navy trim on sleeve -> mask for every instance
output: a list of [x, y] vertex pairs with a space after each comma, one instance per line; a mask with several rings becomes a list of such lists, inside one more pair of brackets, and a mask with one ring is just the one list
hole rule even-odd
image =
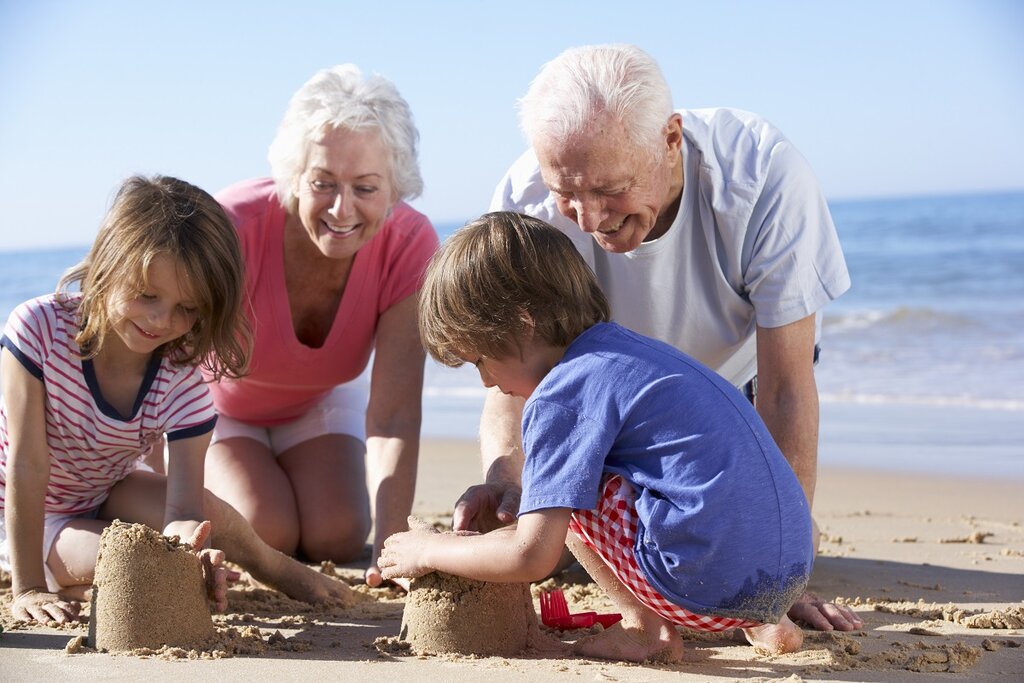
[[6, 348], [25, 368], [31, 374], [37, 379], [42, 382], [44, 381], [44, 373], [42, 367], [37, 365], [21, 351], [7, 335], [3, 335], [0, 339], [0, 347]]
[[181, 439], [190, 438], [211, 432], [214, 428], [218, 417], [215, 415], [208, 421], [192, 427], [167, 433], [166, 437], [168, 442], [176, 441]]

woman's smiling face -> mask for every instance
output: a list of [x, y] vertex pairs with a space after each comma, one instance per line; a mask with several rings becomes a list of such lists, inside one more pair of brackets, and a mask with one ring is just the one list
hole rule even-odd
[[390, 156], [376, 129], [354, 130], [343, 128], [328, 129], [319, 141], [310, 146], [305, 170], [300, 176], [296, 192], [298, 216], [307, 234], [325, 257], [341, 259], [350, 258], [379, 232], [395, 203], [395, 195], [391, 181]]

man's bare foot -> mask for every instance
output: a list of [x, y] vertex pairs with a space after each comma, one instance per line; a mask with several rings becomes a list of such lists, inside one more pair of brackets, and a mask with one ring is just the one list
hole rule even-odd
[[802, 631], [785, 615], [778, 624], [765, 624], [755, 627], [742, 629], [747, 640], [759, 654], [774, 655], [794, 652], [800, 649], [803, 641]]
[[597, 634], [583, 638], [575, 643], [574, 652], [579, 655], [607, 659], [638, 662], [653, 661], [664, 663], [678, 662], [682, 660], [684, 646], [682, 639], [671, 623], [659, 618], [659, 623], [649, 623], [638, 626], [625, 626], [620, 622]]

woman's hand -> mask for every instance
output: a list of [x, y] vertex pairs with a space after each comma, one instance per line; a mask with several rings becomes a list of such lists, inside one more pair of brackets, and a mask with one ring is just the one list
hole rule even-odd
[[15, 596], [10, 607], [13, 617], [18, 620], [43, 624], [54, 622], [61, 624], [77, 621], [81, 605], [76, 601], [66, 601], [56, 594], [38, 589], [29, 589]]
[[198, 524], [186, 544], [199, 556], [202, 562], [204, 578], [206, 583], [208, 597], [214, 602], [216, 612], [224, 612], [227, 607], [227, 586], [229, 581], [235, 581], [239, 578], [240, 574], [223, 566], [226, 557], [223, 551], [209, 548], [204, 548], [212, 530], [212, 524], [208, 521], [204, 521]]

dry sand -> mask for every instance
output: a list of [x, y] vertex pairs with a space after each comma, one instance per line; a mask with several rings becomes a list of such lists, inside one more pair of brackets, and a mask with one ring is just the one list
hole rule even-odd
[[[634, 665], [558, 656], [532, 648], [516, 656], [418, 655], [398, 639], [406, 597], [396, 589], [370, 589], [360, 585], [360, 567], [322, 567], [357, 588], [357, 603], [350, 609], [316, 609], [249, 581], [230, 590], [228, 613], [215, 616], [216, 640], [203, 649], [165, 648], [116, 655], [96, 652], [84, 646], [86, 624], [63, 628], [29, 627], [13, 622], [4, 606], [0, 639], [0, 678], [7, 680], [160, 679], [341, 679], [395, 681], [531, 681], [535, 680], [658, 681], [868, 681], [884, 683], [925, 680], [922, 676], [942, 672], [940, 680], [1002, 681], [1024, 680], [1024, 513], [1023, 481], [1001, 481], [831, 469], [822, 469], [815, 510], [825, 536], [811, 586], [819, 595], [851, 604], [866, 623], [862, 631], [846, 634], [806, 631], [804, 648], [798, 653], [773, 657], [757, 655], [750, 646], [726, 635], [686, 633], [685, 663], [677, 665]], [[455, 496], [480, 475], [472, 443], [432, 441], [424, 444], [415, 514], [447, 522]], [[532, 587], [534, 606], [540, 589], [562, 586], [573, 611], [612, 611], [602, 592], [581, 573], [571, 572]], [[584, 635], [580, 631], [547, 634], [568, 643]], [[0, 588], [0, 603], [10, 602], [9, 580]]]

